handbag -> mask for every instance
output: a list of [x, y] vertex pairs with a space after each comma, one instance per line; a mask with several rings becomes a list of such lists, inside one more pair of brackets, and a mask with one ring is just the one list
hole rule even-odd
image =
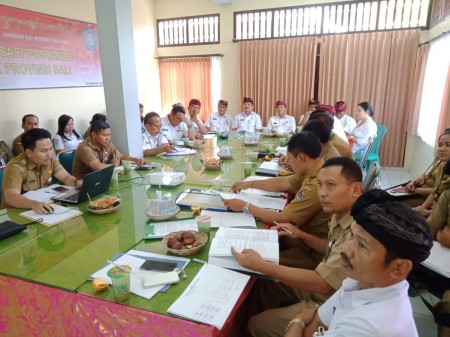
[[9, 220], [5, 221], [0, 223], [0, 239], [3, 239], [19, 233], [26, 229], [28, 227], [25, 225], [20, 225], [13, 222]]
[[0, 240], [4, 239], [19, 233], [25, 230], [27, 227], [29, 225], [42, 222], [43, 218], [41, 218], [34, 221], [21, 225], [8, 220], [0, 223]]

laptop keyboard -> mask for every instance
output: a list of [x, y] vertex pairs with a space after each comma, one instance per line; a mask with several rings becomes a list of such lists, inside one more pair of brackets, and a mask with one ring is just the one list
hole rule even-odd
[[79, 198], [80, 193], [75, 193], [75, 194], [65, 197], [64, 199], [72, 201], [77, 201]]

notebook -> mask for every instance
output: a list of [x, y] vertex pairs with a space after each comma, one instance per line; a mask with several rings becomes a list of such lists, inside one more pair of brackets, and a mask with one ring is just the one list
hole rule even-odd
[[62, 193], [52, 197], [52, 200], [59, 201], [66, 203], [76, 204], [81, 203], [88, 200], [88, 194], [90, 198], [92, 198], [104, 192], [108, 189], [114, 169], [114, 165], [111, 165], [104, 168], [90, 173], [85, 175], [83, 179], [83, 184], [81, 189], [73, 189], [67, 192]]

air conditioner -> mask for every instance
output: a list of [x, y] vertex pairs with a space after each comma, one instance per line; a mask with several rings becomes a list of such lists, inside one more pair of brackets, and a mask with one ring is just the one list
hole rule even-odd
[[211, 0], [218, 5], [223, 6], [231, 5], [233, 4], [233, 0]]

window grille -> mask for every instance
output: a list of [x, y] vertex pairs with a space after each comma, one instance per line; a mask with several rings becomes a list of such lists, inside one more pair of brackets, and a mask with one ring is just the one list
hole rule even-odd
[[157, 25], [158, 47], [190, 45], [211, 44], [216, 44], [220, 42], [219, 31], [220, 18], [218, 14], [190, 17], [183, 17], [157, 20]]
[[343, 2], [314, 5], [267, 9], [252, 11], [242, 11], [234, 13], [234, 41], [247, 40], [291, 37], [313, 35], [346, 33], [401, 29], [426, 28], [428, 24], [428, 14], [430, 7], [430, 0], [378, 0], [374, 1], [365, 1]]

